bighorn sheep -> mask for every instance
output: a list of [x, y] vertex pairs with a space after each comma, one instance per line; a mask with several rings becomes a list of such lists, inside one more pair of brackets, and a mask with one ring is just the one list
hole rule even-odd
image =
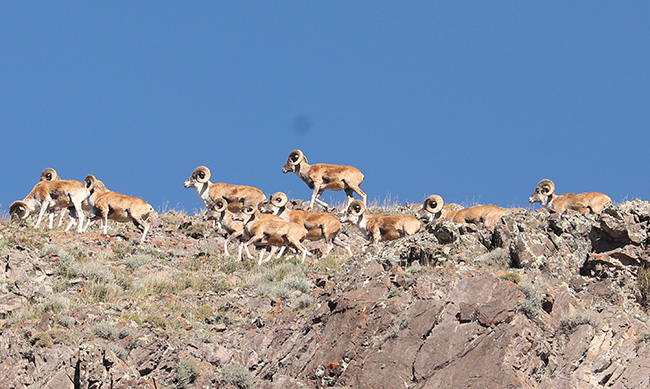
[[319, 198], [325, 190], [330, 190], [337, 191], [344, 190], [348, 198], [348, 206], [354, 200], [353, 193], [356, 192], [362, 199], [365, 205], [367, 196], [359, 187], [364, 179], [364, 176], [359, 169], [351, 166], [326, 164], [319, 164], [309, 165], [307, 159], [301, 150], [293, 150], [290, 154], [286, 163], [282, 170], [283, 173], [293, 172], [308, 185], [309, 189], [313, 189], [309, 210], [313, 208], [314, 202], [317, 202], [325, 207], [329, 205]]
[[375, 244], [381, 241], [389, 241], [412, 235], [420, 231], [421, 227], [421, 223], [416, 217], [408, 215], [368, 215], [364, 204], [359, 200], [354, 200], [349, 205], [345, 213], [341, 219], [341, 222], [346, 222], [354, 224], [361, 230], [370, 243]]
[[[246, 232], [251, 236], [246, 245], [258, 243], [265, 245], [285, 247], [293, 246], [302, 253], [301, 263], [304, 263], [305, 257], [312, 254], [301, 243], [305, 238], [307, 234], [307, 230], [302, 226], [297, 223], [264, 219], [256, 208], [250, 205], [246, 205], [237, 213], [233, 215], [233, 220], [243, 221]], [[273, 250], [267, 258], [267, 262], [273, 254]], [[261, 255], [258, 264], [264, 262]]]
[[184, 183], [185, 188], [193, 187], [207, 208], [218, 198], [223, 198], [229, 203], [240, 202], [243, 204], [249, 204], [256, 206], [265, 199], [264, 193], [257, 188], [251, 186], [239, 185], [234, 185], [223, 183], [210, 183], [211, 172], [206, 166], [199, 166], [194, 170], [192, 174]]
[[[245, 249], [248, 258], [253, 258], [244, 242], [250, 238], [246, 233], [243, 222], [239, 221], [233, 220], [233, 214], [228, 208], [228, 204], [226, 200], [222, 198], [217, 198], [209, 208], [205, 216], [209, 220], [216, 220], [219, 227], [226, 231], [227, 238], [224, 244], [224, 251], [226, 255], [230, 255], [228, 248], [228, 243], [234, 239], [240, 239], [240, 244], [236, 260], [241, 261], [242, 257], [242, 250]], [[260, 214], [260, 219], [283, 221], [279, 216], [264, 214]]]
[[[63, 208], [70, 208], [72, 220], [64, 231], [68, 231], [74, 223], [75, 219], [79, 220], [78, 233], [82, 232], [84, 216], [82, 209], [82, 202], [88, 198], [92, 189], [92, 184], [84, 183], [74, 180], [58, 180], [54, 181], [40, 181], [22, 201], [15, 201], [10, 207], [10, 213], [12, 217], [24, 220], [28, 218], [30, 214], [38, 212], [38, 217], [34, 227], [35, 229], [39, 226], [46, 211]], [[50, 213], [49, 228], [52, 228], [54, 214]]]
[[583, 213], [600, 213], [605, 206], [612, 203], [611, 198], [603, 193], [597, 192], [577, 193], [579, 194], [569, 193], [558, 195], [555, 194], [555, 184], [550, 179], [543, 179], [537, 185], [534, 192], [528, 199], [531, 204], [535, 203], [539, 203], [546, 209], [551, 212], [563, 212], [567, 210], [574, 210]]
[[492, 205], [480, 205], [458, 210], [451, 210], [443, 209], [444, 202], [441, 196], [437, 195], [431, 195], [425, 200], [421, 209], [415, 214], [419, 219], [427, 222], [431, 222], [436, 219], [448, 219], [452, 220], [456, 223], [470, 223], [477, 224], [482, 223], [488, 228], [492, 228], [501, 218], [504, 214], [503, 208]]
[[287, 208], [288, 198], [284, 192], [277, 192], [270, 197], [269, 201], [261, 203], [261, 210], [264, 212], [269, 212], [278, 216], [287, 221], [298, 223], [308, 230], [306, 239], [313, 241], [324, 239], [327, 245], [325, 250], [323, 256], [327, 255], [332, 249], [334, 245], [345, 248], [351, 256], [352, 252], [349, 245], [338, 238], [341, 228], [341, 223], [335, 216], [325, 213], [314, 213], [301, 210], [291, 210]]
[[142, 233], [140, 242], [143, 243], [150, 226], [146, 221], [151, 215], [156, 213], [152, 206], [140, 198], [110, 191], [103, 184], [97, 184], [99, 181], [92, 175], [88, 175], [85, 180], [88, 187], [92, 188], [92, 192], [88, 199], [92, 209], [93, 215], [91, 220], [102, 219], [103, 229], [103, 233], [107, 235], [108, 219], [120, 222], [132, 222]]

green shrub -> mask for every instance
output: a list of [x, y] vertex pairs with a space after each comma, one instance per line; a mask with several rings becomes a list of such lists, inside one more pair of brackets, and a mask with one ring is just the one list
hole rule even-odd
[[243, 366], [236, 364], [233, 364], [225, 366], [221, 369], [222, 383], [225, 384], [231, 384], [235, 386], [240, 389], [250, 389], [255, 387], [255, 381], [248, 370]]
[[179, 365], [177, 373], [177, 383], [179, 388], [189, 388], [198, 376], [201, 370], [199, 366], [192, 361], [192, 359], [184, 357], [180, 359]]

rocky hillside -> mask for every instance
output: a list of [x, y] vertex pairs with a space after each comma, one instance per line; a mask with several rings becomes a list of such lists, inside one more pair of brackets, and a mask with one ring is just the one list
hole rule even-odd
[[79, 234], [33, 228], [11, 222], [0, 223], [0, 388], [165, 388], [247, 388], [340, 387], [369, 388], [514, 387], [521, 388], [650, 387], [650, 353], [647, 309], [650, 305], [650, 271], [646, 270], [650, 203], [636, 200], [606, 210], [599, 216], [510, 210], [493, 231], [472, 225], [456, 225], [447, 221], [431, 225], [414, 237], [384, 244], [362, 253], [360, 236], [351, 228], [345, 228], [357, 254], [347, 259], [343, 251], [302, 265], [294, 260], [277, 259], [258, 267], [252, 260], [237, 262], [222, 253], [223, 239], [200, 217], [167, 212], [156, 218], [146, 243], [138, 244], [139, 233], [124, 225], [112, 225], [109, 236], [94, 232]]

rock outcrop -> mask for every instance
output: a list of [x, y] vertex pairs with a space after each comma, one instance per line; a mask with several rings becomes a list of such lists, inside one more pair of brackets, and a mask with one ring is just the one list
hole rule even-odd
[[[566, 388], [610, 386], [620, 388], [650, 387], [650, 353], [647, 309], [650, 298], [650, 275], [647, 270], [650, 203], [637, 200], [606, 209], [601, 215], [561, 214], [510, 209], [494, 229], [443, 221], [426, 227], [425, 231], [405, 239], [384, 244], [349, 258], [326, 258], [306, 267], [279, 259], [258, 269], [252, 262], [238, 263], [220, 254], [223, 241], [200, 218], [174, 214], [163, 215], [151, 229], [151, 243], [139, 245], [137, 232], [124, 229], [109, 237], [93, 233], [79, 235], [53, 231], [38, 231], [4, 222], [0, 224], [0, 371], [1, 387], [87, 388], [237, 387], [280, 388], [297, 387], [422, 388], [471, 387]], [[349, 233], [352, 243], [359, 238]]]

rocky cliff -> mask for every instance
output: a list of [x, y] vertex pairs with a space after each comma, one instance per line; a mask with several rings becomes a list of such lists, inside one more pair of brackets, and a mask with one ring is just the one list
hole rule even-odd
[[[0, 224], [0, 388], [221, 387], [245, 388], [334, 387], [384, 388], [499, 387], [548, 388], [602, 387], [635, 388], [650, 386], [650, 335], [646, 310], [650, 304], [650, 271], [646, 270], [650, 203], [637, 200], [606, 209], [601, 215], [557, 214], [510, 209], [493, 231], [476, 225], [457, 225], [447, 221], [432, 224], [415, 236], [381, 245], [347, 259], [343, 252], [302, 265], [294, 260], [278, 259], [258, 267], [254, 261], [237, 262], [222, 253], [223, 240], [200, 217], [168, 212], [156, 219], [146, 244], [137, 244], [139, 235], [127, 227], [114, 225], [109, 236], [38, 230], [8, 222]], [[359, 252], [362, 243], [354, 229], [345, 230]]]

